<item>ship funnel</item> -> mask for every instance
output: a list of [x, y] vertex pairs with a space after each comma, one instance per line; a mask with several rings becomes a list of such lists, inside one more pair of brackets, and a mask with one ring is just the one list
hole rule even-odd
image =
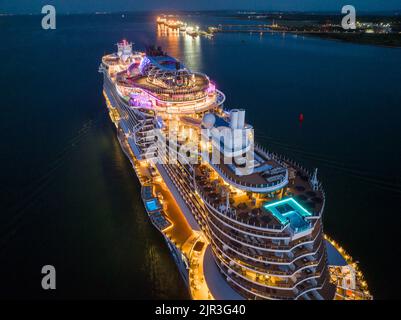
[[319, 182], [317, 177], [318, 169], [316, 168], [312, 177], [310, 181], [312, 185], [312, 189], [315, 191], [317, 191], [319, 188]]
[[240, 109], [239, 111], [238, 118], [238, 124], [237, 128], [239, 129], [243, 129], [245, 125], [245, 111], [244, 109]]
[[238, 127], [239, 111], [238, 109], [232, 109], [230, 112], [230, 125], [231, 129], [237, 129]]

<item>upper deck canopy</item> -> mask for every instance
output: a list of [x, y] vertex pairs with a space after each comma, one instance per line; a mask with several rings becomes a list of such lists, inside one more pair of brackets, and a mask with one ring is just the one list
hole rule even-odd
[[147, 57], [152, 64], [160, 69], [172, 71], [175, 70], [184, 69], [185, 67], [176, 59], [170, 56], [164, 55], [162, 56], [147, 56]]
[[[174, 90], [182, 89], [191, 90], [199, 86], [199, 80], [197, 80], [195, 75], [179, 61], [163, 52], [161, 47], [156, 48], [152, 47], [148, 48], [146, 56], [143, 59], [139, 66], [140, 74], [145, 77], [148, 83], [155, 85], [160, 88]], [[203, 75], [201, 76], [207, 84], [209, 84], [209, 79]]]

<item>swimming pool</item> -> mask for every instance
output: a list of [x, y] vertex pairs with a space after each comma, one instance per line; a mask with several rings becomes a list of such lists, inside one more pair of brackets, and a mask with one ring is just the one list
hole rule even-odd
[[157, 199], [152, 199], [147, 201], [145, 202], [147, 203], [145, 203], [147, 211], [152, 212], [150, 211], [154, 211], [160, 209], [160, 205]]
[[282, 225], [286, 225], [289, 223], [291, 228], [296, 232], [300, 232], [305, 230], [310, 227], [310, 222], [305, 219], [305, 218], [313, 215], [300, 205], [296, 200], [292, 198], [287, 199], [276, 202], [265, 204], [264, 208], [274, 216]]

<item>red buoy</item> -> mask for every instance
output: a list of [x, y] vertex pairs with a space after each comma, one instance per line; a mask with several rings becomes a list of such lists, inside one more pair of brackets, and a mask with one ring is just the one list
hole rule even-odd
[[304, 118], [304, 117], [303, 113], [300, 113], [299, 118], [299, 122], [303, 122]]

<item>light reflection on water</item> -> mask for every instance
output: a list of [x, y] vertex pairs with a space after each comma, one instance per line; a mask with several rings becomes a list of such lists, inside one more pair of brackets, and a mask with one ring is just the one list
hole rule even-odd
[[201, 36], [193, 37], [177, 29], [170, 29], [163, 25], [157, 25], [157, 43], [163, 43], [163, 48], [169, 55], [177, 58], [183, 61], [187, 67], [195, 71], [201, 71], [203, 67], [201, 56], [202, 56], [202, 45]]

